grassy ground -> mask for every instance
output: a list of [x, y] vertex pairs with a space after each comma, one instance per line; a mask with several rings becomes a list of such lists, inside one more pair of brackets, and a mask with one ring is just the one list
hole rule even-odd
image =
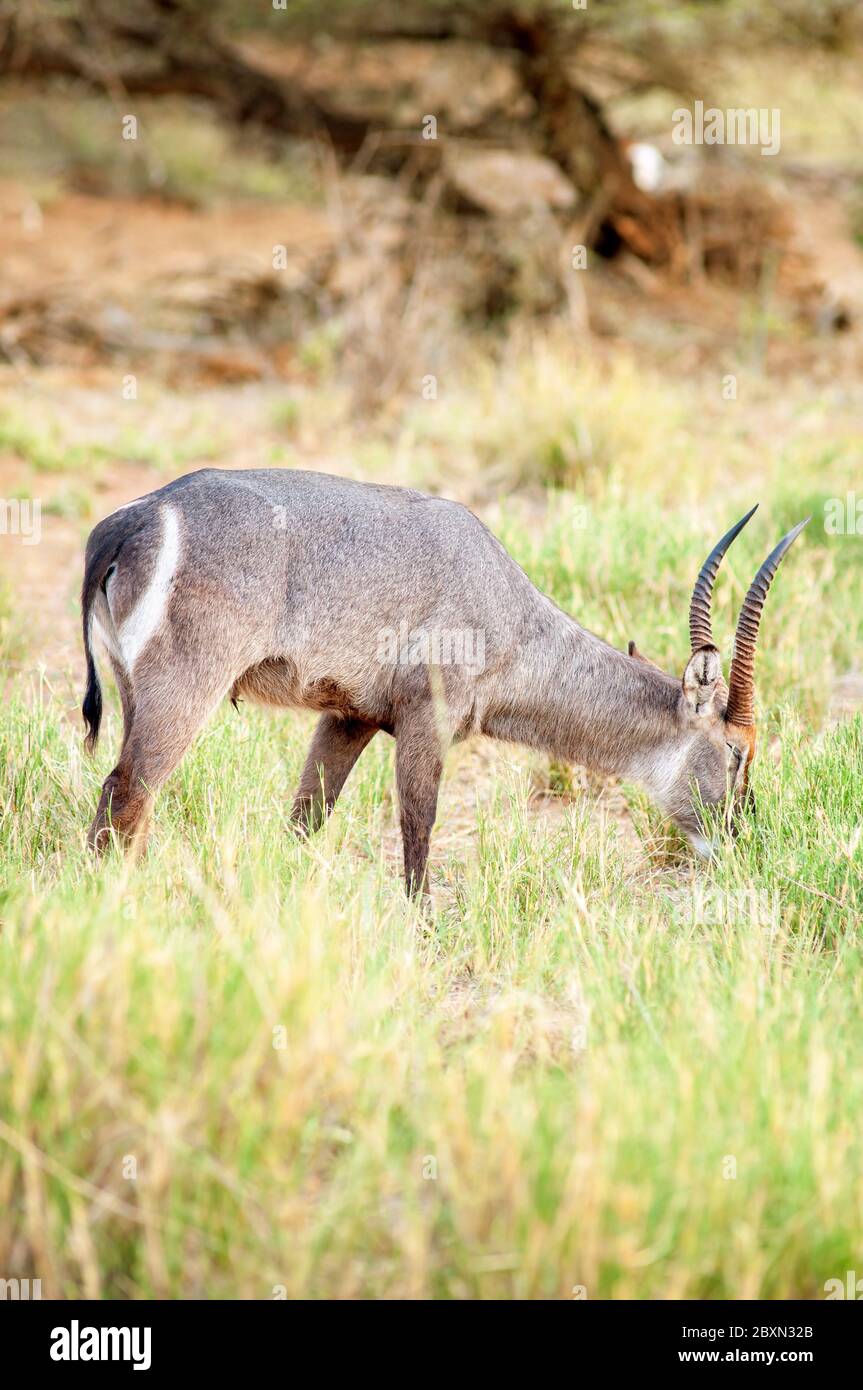
[[[310, 845], [293, 840], [285, 818], [312, 726], [307, 716], [224, 709], [159, 800], [150, 855], [139, 865], [89, 863], [82, 838], [119, 735], [114, 709], [95, 765], [83, 759], [72, 694], [77, 656], [59, 685], [18, 675], [0, 712], [0, 923], [0, 1273], [42, 1278], [44, 1294], [92, 1296], [822, 1297], [825, 1282], [859, 1266], [863, 1225], [861, 1113], [863, 848], [860, 831], [863, 719], [835, 720], [835, 684], [859, 659], [863, 591], [859, 537], [827, 534], [823, 502], [852, 486], [853, 440], [838, 397], [762, 390], [758, 410], [733, 415], [714, 382], [659, 381], [626, 365], [580, 378], [550, 353], [526, 356], [472, 381], [437, 414], [410, 406], [395, 430], [358, 448], [360, 472], [430, 480], [475, 499], [540, 586], [619, 646], [629, 637], [671, 670], [683, 667], [687, 591], [710, 543], [755, 499], [763, 506], [730, 555], [717, 594], [717, 626], [727, 647], [742, 589], [780, 532], [811, 510], [815, 514], [768, 598], [759, 663], [761, 742], [755, 775], [758, 817], [710, 867], [695, 864], [634, 787], [615, 792], [528, 754], [465, 748], [451, 754], [433, 851], [434, 916], [423, 920], [402, 901], [391, 744], [381, 735], [364, 755], [327, 830]], [[74, 458], [49, 476], [77, 487]], [[303, 406], [290, 426], [303, 463]], [[48, 517], [45, 526], [88, 526], [78, 515]], [[29, 636], [13, 618], [19, 658]]]

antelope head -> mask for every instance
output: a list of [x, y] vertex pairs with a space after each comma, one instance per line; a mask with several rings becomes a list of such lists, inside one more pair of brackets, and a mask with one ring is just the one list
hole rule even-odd
[[[664, 760], [659, 800], [699, 853], [709, 855], [713, 851], [703, 820], [703, 807], [724, 806], [726, 828], [733, 834], [740, 809], [751, 799], [749, 776], [756, 749], [756, 730], [754, 716], [754, 665], [760, 621], [765, 599], [782, 559], [810, 518], [799, 523], [779, 541], [757, 572], [747, 592], [738, 618], [728, 682], [723, 679], [720, 655], [713, 638], [711, 618], [712, 591], [719, 565], [727, 549], [758, 508], [754, 507], [718, 541], [700, 570], [691, 598], [689, 614], [691, 654], [683, 674], [677, 710], [680, 727], [676, 752]], [[635, 659], [646, 660], [631, 643], [629, 652]]]

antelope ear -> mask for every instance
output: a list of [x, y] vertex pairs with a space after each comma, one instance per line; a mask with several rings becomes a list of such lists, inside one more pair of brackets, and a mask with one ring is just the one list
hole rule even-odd
[[627, 649], [629, 656], [637, 660], [654, 667], [660, 669], [656, 663], [642, 654], [638, 649], [634, 640], [629, 640]]
[[721, 663], [719, 653], [715, 646], [703, 645], [698, 648], [689, 659], [682, 678], [683, 695], [693, 713], [702, 717], [714, 712], [714, 703], [717, 687], [722, 678]]

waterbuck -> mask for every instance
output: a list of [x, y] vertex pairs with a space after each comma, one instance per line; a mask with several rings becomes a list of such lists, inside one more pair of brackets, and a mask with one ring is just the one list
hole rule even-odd
[[82, 598], [87, 687], [83, 708], [91, 750], [98, 736], [103, 701], [93, 655], [94, 631], [104, 643], [119, 688], [125, 728], [119, 761], [105, 781], [88, 843], [101, 850], [113, 831], [126, 844], [142, 845], [154, 793], [176, 767], [206, 719], [225, 697], [321, 712], [292, 809], [292, 821], [304, 833], [320, 827], [363, 749], [380, 729], [393, 736], [407, 892], [422, 892], [445, 752], [448, 744], [478, 733], [539, 748], [568, 761], [642, 782], [702, 854], [711, 852], [702, 807], [724, 804], [730, 824], [745, 795], [755, 747], [753, 669], [761, 607], [778, 565], [805, 522], [785, 535], [759, 570], [742, 604], [727, 687], [711, 628], [711, 593], [720, 560], [755, 508], [718, 541], [697, 578], [690, 606], [691, 654], [681, 678], [665, 673], [634, 649], [621, 653], [578, 624], [538, 590], [491, 532], [463, 505], [404, 488], [370, 485], [319, 473], [283, 470], [228, 471], [207, 469], [185, 476], [119, 509], [98, 524], [88, 540]]

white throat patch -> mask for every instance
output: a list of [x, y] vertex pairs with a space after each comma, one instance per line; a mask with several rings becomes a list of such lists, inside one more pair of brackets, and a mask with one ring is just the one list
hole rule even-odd
[[678, 741], [664, 744], [649, 754], [641, 754], [636, 760], [631, 774], [647, 785], [662, 809], [668, 797], [678, 784], [680, 776], [688, 760], [693, 739], [690, 735]]

